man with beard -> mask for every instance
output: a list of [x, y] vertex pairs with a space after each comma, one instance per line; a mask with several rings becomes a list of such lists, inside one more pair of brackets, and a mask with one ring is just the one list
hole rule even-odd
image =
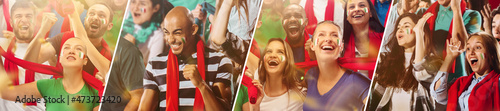
[[[19, 0], [12, 6], [10, 20], [7, 22], [10, 22], [13, 29], [13, 33], [6, 31], [5, 36], [1, 41], [7, 41], [6, 43], [8, 46], [1, 48], [6, 49], [7, 53], [12, 54], [18, 58], [24, 58], [27, 49], [29, 44], [33, 39], [34, 35], [35, 25], [34, 21], [35, 21], [36, 10], [35, 6], [31, 2], [23, 0]], [[14, 74], [15, 78], [13, 79], [14, 85], [19, 85], [28, 83], [32, 82], [36, 80], [44, 79], [48, 79], [52, 76], [43, 74], [35, 73], [33, 71], [27, 70], [23, 68], [11, 63], [8, 59], [3, 64], [6, 70], [10, 74]], [[16, 103], [13, 101], [7, 101], [0, 98], [0, 110], [45, 110], [45, 104], [21, 103]], [[43, 22], [49, 24], [54, 23], [47, 19]]]
[[[44, 42], [42, 38], [36, 37], [34, 42], [30, 43], [27, 54], [26, 60], [38, 63], [46, 61], [51, 58], [52, 58], [61, 53], [61, 43], [70, 38], [75, 37], [81, 38], [84, 43], [88, 49], [87, 55], [90, 61], [84, 66], [83, 70], [101, 80], [104, 80], [105, 75], [101, 75], [107, 73], [109, 69], [111, 57], [111, 53], [112, 53], [103, 37], [104, 33], [109, 30], [113, 27], [112, 19], [113, 15], [112, 9], [107, 5], [103, 3], [95, 4], [89, 7], [84, 23], [84, 28], [79, 19], [79, 15], [83, 10], [83, 6], [74, 1], [75, 6], [74, 8], [74, 12], [66, 12], [69, 16], [70, 22], [72, 25], [72, 31], [59, 34], [47, 40], [49, 42]], [[68, 5], [72, 5], [70, 2]]]
[[[284, 30], [285, 30], [286, 35], [286, 39], [285, 39], [290, 45], [292, 49], [293, 53], [294, 60], [296, 64], [302, 64], [310, 61], [315, 58], [311, 58], [309, 57], [315, 57], [313, 56], [308, 55], [313, 53], [309, 53], [311, 41], [310, 42], [309, 37], [307, 34], [305, 30], [305, 28], [308, 23], [308, 19], [306, 18], [306, 14], [304, 10], [300, 5], [292, 4], [291, 4], [284, 9], [282, 21]], [[301, 72], [297, 74], [300, 76], [303, 76], [304, 74], [305, 73]]]
[[[203, 110], [212, 111], [229, 110], [230, 106], [229, 102], [231, 99], [231, 90], [230, 90], [232, 74], [232, 65], [231, 60], [222, 53], [210, 48], [205, 47], [203, 42], [200, 37], [196, 34], [198, 27], [194, 22], [194, 18], [187, 8], [179, 6], [172, 9], [166, 16], [161, 26], [164, 33], [164, 38], [170, 47], [170, 52], [161, 54], [156, 57], [150, 59], [146, 67], [146, 71], [143, 78], [144, 91], [139, 108], [139, 110], [154, 110], [159, 107], [159, 110], [175, 111], [194, 110]], [[232, 4], [224, 1], [223, 6]]]

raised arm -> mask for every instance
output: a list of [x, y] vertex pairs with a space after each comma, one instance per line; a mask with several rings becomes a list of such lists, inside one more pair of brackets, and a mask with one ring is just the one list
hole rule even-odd
[[219, 46], [223, 44], [226, 40], [226, 34], [229, 17], [233, 2], [233, 0], [224, 0], [220, 8], [218, 9], [215, 21], [216, 22], [211, 25], [214, 25], [211, 30], [210, 38], [212, 42]]
[[[468, 36], [467, 31], [464, 24], [461, 10], [460, 6], [461, 0], [451, 0], [450, 5], [451, 8], [453, 13], [453, 17], [452, 22], [453, 20], [452, 36], [455, 37], [459, 37], [457, 38], [461, 41], [465, 41], [466, 40]], [[461, 47], [465, 47], [465, 42], [462, 42]], [[480, 21], [479, 24], [481, 23]]]
[[446, 47], [447, 54], [444, 61], [439, 70], [438, 74], [434, 78], [433, 82], [431, 84], [430, 88], [431, 96], [435, 99], [437, 103], [442, 104], [446, 104], [447, 102], [447, 92], [448, 72], [450, 69], [454, 60], [464, 51], [463, 49], [459, 49], [461, 42], [456, 38], [451, 38], [451, 40], [447, 40], [446, 42], [447, 48]]
[[[107, 58], [100, 54], [100, 52], [95, 47], [88, 37], [85, 29], [83, 25], [80, 20], [80, 13], [76, 13], [79, 12], [83, 12], [80, 10], [83, 10], [83, 6], [80, 4], [76, 2], [74, 2], [75, 8], [75, 12], [71, 14], [68, 14], [68, 16], [70, 21], [71, 27], [74, 31], [75, 37], [82, 39], [82, 40], [87, 48], [87, 55], [90, 60], [99, 71], [102, 74], [106, 74], [109, 70], [110, 64], [111, 62]], [[112, 25], [110, 25], [108, 29], [112, 27]], [[101, 76], [106, 78], [106, 75]]]
[[55, 56], [56, 53], [55, 50], [51, 44], [45, 41], [44, 37], [57, 20], [57, 19], [54, 13], [44, 13], [43, 15], [42, 22], [41, 26], [38, 32], [30, 43], [27, 50], [24, 60], [37, 63], [42, 63], [46, 61], [50, 58]]

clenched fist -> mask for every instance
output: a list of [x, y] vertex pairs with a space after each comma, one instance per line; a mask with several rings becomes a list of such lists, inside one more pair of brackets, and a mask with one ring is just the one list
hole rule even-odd
[[200, 87], [205, 84], [203, 83], [205, 82], [202, 78], [197, 69], [197, 68], [196, 64], [189, 64], [184, 67], [184, 71], [183, 74], [185, 79], [186, 77], [186, 79], [191, 81], [193, 85], [197, 87]]

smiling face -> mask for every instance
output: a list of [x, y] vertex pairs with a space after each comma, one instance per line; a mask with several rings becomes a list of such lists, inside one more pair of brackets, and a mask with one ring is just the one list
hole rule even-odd
[[350, 24], [355, 25], [361, 24], [365, 24], [369, 22], [370, 17], [372, 17], [369, 3], [365, 0], [350, 0], [348, 1], [347, 10], [347, 19]]
[[112, 24], [110, 18], [110, 10], [104, 5], [100, 4], [96, 4], [89, 7], [86, 18], [85, 19], [84, 26], [85, 24], [85, 29], [89, 38], [98, 38], [103, 36], [106, 31], [111, 29], [112, 28]]
[[67, 68], [68, 67], [77, 67], [82, 68], [82, 66], [86, 64], [88, 59], [86, 57], [86, 48], [81, 40], [76, 38], [70, 38], [64, 43], [61, 49], [61, 53], [59, 59], [59, 61], [63, 67]]
[[489, 54], [487, 50], [481, 37], [476, 35], [476, 36], [469, 37], [471, 38], [467, 41], [466, 50], [466, 58], [472, 70], [473, 71], [477, 73], [482, 74], [486, 71], [489, 70], [489, 66], [488, 59]]
[[303, 39], [304, 29], [307, 24], [307, 20], [304, 9], [299, 5], [292, 4], [292, 5], [287, 6], [284, 10], [283, 15], [282, 24], [285, 31], [289, 40], [293, 41], [297, 41]]
[[495, 14], [492, 20], [492, 35], [498, 40], [500, 40], [500, 14], [496, 14], [496, 16]]
[[328, 60], [326, 61], [335, 60], [340, 56], [340, 53], [343, 49], [341, 43], [342, 45], [342, 35], [341, 35], [339, 27], [335, 25], [332, 23], [324, 23], [318, 25], [313, 36], [313, 44], [311, 44], [312, 49], [315, 53], [316, 57], [319, 61], [323, 61]]
[[152, 0], [132, 0], [130, 4], [130, 9], [131, 15], [135, 24], [141, 25], [146, 22], [150, 21], [154, 14], [155, 13], [159, 10], [160, 7], [159, 4], [157, 4], [153, 5]]
[[268, 74], [282, 74], [286, 65], [286, 54], [284, 46], [282, 42], [278, 41], [273, 41], [269, 42], [265, 50], [264, 59], [264, 66]]
[[415, 46], [415, 35], [412, 29], [415, 25], [415, 24], [411, 19], [410, 17], [404, 17], [406, 18], [402, 18], [397, 26], [397, 30], [396, 34], [398, 45], [403, 47], [408, 48]]
[[192, 23], [192, 15], [189, 14], [189, 10], [187, 8], [183, 7], [175, 7], [167, 14], [161, 26], [162, 29], [164, 33], [164, 37], [165, 41], [167, 41], [173, 53], [176, 55], [182, 54], [183, 55], [190, 55], [189, 52], [184, 51], [188, 49], [193, 49], [193, 47], [196, 41], [195, 36], [196, 38], [195, 34], [197, 30], [197, 25]]
[[29, 41], [34, 38], [33, 34], [35, 25], [33, 21], [34, 21], [35, 17], [34, 18], [35, 15], [33, 9], [29, 8], [18, 8], [14, 10], [12, 14], [11, 21], [13, 29], [13, 33], [14, 32], [16, 37], [18, 40]]

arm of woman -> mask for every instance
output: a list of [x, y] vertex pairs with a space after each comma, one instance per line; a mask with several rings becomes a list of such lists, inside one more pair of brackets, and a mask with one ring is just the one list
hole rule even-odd
[[218, 12], [216, 16], [215, 22], [212, 24], [213, 26], [210, 36], [211, 41], [213, 41], [213, 43], [219, 46], [223, 44], [226, 40], [226, 34], [229, 17], [232, 6], [232, 1], [234, 0], [223, 0], [220, 7], [217, 12]]
[[37, 81], [33, 82], [16, 86], [11, 86], [7, 85], [12, 83], [9, 78], [7, 74], [3, 73], [4, 74], [0, 74], [0, 92], [1, 98], [7, 100], [11, 101], [15, 101], [17, 97], [25, 97], [23, 96], [29, 97], [33, 96], [35, 98], [42, 98], [42, 96], [37, 87]]
[[456, 38], [451, 38], [451, 40], [447, 40], [445, 44], [449, 47], [446, 49], [447, 53], [447, 54], [444, 61], [439, 70], [438, 74], [434, 78], [433, 82], [431, 84], [430, 88], [431, 96], [440, 104], [447, 104], [447, 89], [448, 84], [447, 86], [448, 79], [447, 81], [448, 76], [448, 72], [453, 62], [463, 51], [463, 49], [460, 49], [456, 51], [452, 51], [452, 47], [460, 47], [460, 41]]

